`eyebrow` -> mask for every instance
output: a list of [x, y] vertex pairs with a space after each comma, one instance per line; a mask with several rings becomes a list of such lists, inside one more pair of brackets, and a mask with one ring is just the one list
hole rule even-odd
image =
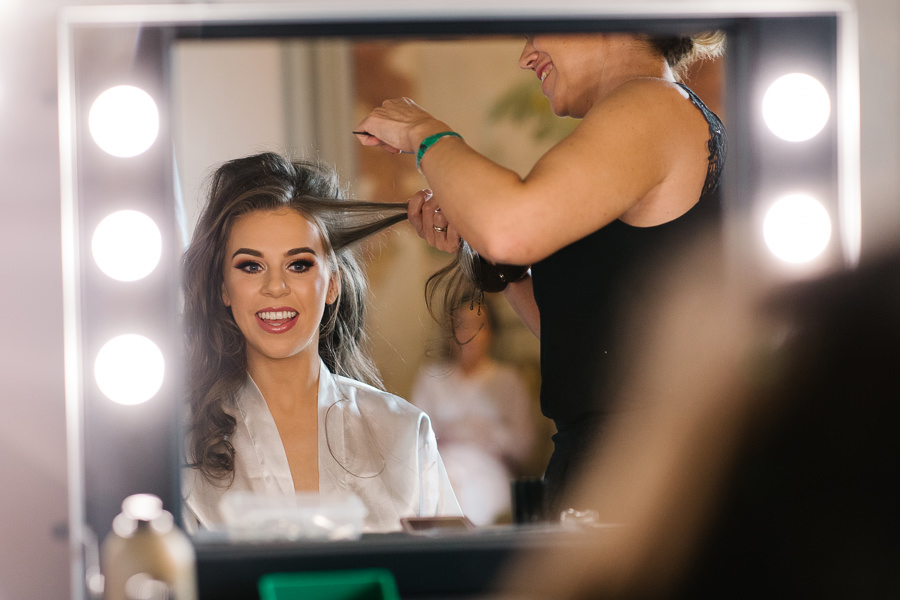
[[[315, 250], [309, 247], [301, 247], [288, 250], [285, 254], [285, 256], [293, 256], [307, 253], [316, 255]], [[239, 248], [233, 253], [232, 258], [240, 254], [245, 254], [256, 257], [262, 258], [263, 254], [259, 251], [248, 248]]]

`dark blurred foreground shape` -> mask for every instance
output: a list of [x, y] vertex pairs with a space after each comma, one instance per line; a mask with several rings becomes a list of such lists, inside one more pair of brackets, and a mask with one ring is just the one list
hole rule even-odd
[[634, 317], [646, 332], [634, 345], [641, 350], [629, 359], [629, 374], [621, 387], [621, 402], [615, 424], [569, 504], [597, 511], [598, 521], [618, 526], [584, 530], [589, 547], [523, 557], [500, 584], [505, 596], [520, 598], [900, 598], [900, 374], [900, 252], [887, 253], [852, 269], [774, 288], [761, 282], [722, 280], [714, 260], [700, 246], [665, 274], [651, 304]]

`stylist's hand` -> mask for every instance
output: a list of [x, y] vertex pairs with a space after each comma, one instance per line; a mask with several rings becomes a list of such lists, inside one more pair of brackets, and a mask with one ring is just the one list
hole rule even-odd
[[424, 239], [430, 245], [440, 250], [448, 252], [455, 253], [459, 247], [460, 237], [454, 226], [448, 222], [434, 198], [431, 190], [427, 189], [418, 192], [408, 200], [408, 219], [415, 228], [418, 235]]
[[436, 119], [410, 99], [405, 97], [383, 101], [383, 105], [372, 110], [355, 128], [354, 132], [366, 132], [356, 134], [358, 141], [364, 146], [380, 146], [392, 153], [406, 152], [413, 153], [417, 151], [419, 143], [427, 136], [450, 129], [446, 124]]

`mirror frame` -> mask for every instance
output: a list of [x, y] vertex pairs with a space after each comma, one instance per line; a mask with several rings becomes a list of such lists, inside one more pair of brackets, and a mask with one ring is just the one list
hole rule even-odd
[[[638, 30], [653, 32], [723, 28], [729, 35], [724, 100], [730, 147], [723, 188], [726, 240], [733, 265], [756, 264], [760, 249], [757, 212], [772, 188], [812, 181], [826, 196], [825, 204], [839, 227], [825, 259], [830, 264], [855, 264], [860, 246], [859, 101], [856, 14], [852, 3], [840, 1], [807, 2], [783, 0], [756, 8], [720, 0], [637, 2], [626, 0], [591, 3], [563, 0], [548, 8], [545, 2], [462, 3], [452, 9], [424, 0], [414, 6], [390, 0], [373, 7], [364, 0], [342, 0], [324, 4], [203, 4], [68, 7], [61, 12], [59, 24], [59, 75], [65, 377], [67, 416], [71, 569], [73, 598], [87, 597], [85, 578], [96, 569], [97, 540], [105, 536], [124, 496], [139, 492], [157, 493], [171, 512], [180, 517], [180, 402], [184, 376], [180, 368], [179, 269], [181, 245], [177, 220], [168, 74], [168, 48], [176, 39], [271, 36], [434, 37], [516, 33], [524, 31], [581, 31]], [[394, 571], [404, 597], [484, 591], [509, 555], [523, 547], [558, 543], [524, 531], [507, 531], [451, 539], [385, 538], [375, 541], [313, 545], [234, 546], [197, 543], [201, 593], [219, 598], [240, 597], [255, 586], [255, 577], [266, 571], [386, 566]], [[757, 106], [770, 74], [795, 64], [821, 74], [836, 107], [820, 141], [802, 152], [765, 136]], [[92, 360], [100, 344], [125, 324], [154, 338], [167, 358], [166, 377], [158, 396], [139, 406], [115, 406], [100, 393], [92, 377]], [[157, 270], [142, 281], [128, 284], [108, 281], [91, 261], [89, 235], [101, 218], [118, 207], [139, 209], [155, 219], [163, 236], [163, 256]], [[142, 156], [124, 159], [104, 155], [90, 140], [86, 120], [92, 100], [107, 86], [130, 82], [148, 91], [160, 107], [160, 137]], [[447, 571], [448, 564], [460, 565], [458, 574]]]

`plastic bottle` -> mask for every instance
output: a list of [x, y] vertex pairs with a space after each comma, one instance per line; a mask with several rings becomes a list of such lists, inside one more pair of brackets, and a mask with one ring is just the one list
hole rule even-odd
[[104, 540], [101, 549], [101, 569], [104, 576], [104, 600], [197, 600], [197, 592], [194, 549], [192, 543], [184, 533], [174, 525], [172, 514], [163, 509], [162, 501], [158, 497], [148, 494], [137, 494], [127, 497], [122, 504], [122, 511], [113, 521], [112, 530]]

